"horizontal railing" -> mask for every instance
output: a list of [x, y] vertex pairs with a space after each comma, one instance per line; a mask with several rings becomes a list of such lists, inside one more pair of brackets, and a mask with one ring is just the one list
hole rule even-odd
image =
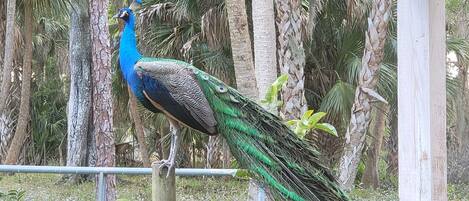
[[[64, 174], [97, 174], [104, 173], [102, 174], [127, 175], [152, 175], [152, 168], [140, 168], [118, 167], [81, 167], [59, 166], [31, 166], [9, 165], [0, 165], [0, 172], [23, 173], [41, 173]], [[186, 168], [176, 168], [175, 172], [176, 176], [229, 176], [234, 177], [238, 170], [236, 169], [208, 169]]]
[[[36, 173], [59, 174], [94, 174], [98, 175], [98, 201], [105, 201], [105, 185], [106, 175], [110, 174], [117, 175], [152, 175], [152, 168], [140, 168], [118, 167], [81, 167], [59, 166], [32, 166], [10, 165], [0, 165], [0, 172], [15, 173]], [[235, 177], [239, 169], [207, 169], [185, 168], [175, 168], [175, 176], [228, 176]], [[264, 193], [262, 189], [259, 193], [259, 198], [264, 197]]]

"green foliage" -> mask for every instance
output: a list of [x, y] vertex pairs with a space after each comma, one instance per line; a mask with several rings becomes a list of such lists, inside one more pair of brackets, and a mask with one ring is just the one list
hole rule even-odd
[[276, 114], [278, 110], [278, 109], [283, 103], [282, 101], [278, 99], [279, 95], [278, 93], [288, 80], [288, 74], [283, 74], [275, 80], [273, 84], [269, 87], [267, 92], [264, 97], [261, 101], [261, 105], [270, 112]]
[[18, 190], [10, 190], [6, 193], [0, 192], [0, 200], [9, 201], [18, 201], [23, 200], [23, 199], [25, 195], [26, 191]]
[[31, 160], [36, 164], [47, 164], [47, 160], [52, 159], [57, 159], [60, 148], [66, 145], [66, 141], [67, 123], [66, 110], [67, 102], [66, 85], [59, 75], [57, 76], [58, 70], [54, 63], [56, 62], [50, 59], [44, 69], [43, 76], [42, 78], [34, 80], [32, 99], [32, 112], [31, 116], [32, 152], [30, 152]]
[[[314, 113], [314, 110], [308, 110], [302, 115], [301, 119], [295, 120], [290, 120], [285, 123], [294, 131], [294, 132], [299, 138], [304, 139], [305, 135], [310, 132], [314, 130], [318, 130], [323, 131], [334, 136], [338, 136], [337, 132], [334, 126], [328, 123], [318, 123], [322, 118], [326, 116], [325, 112]], [[283, 103], [282, 101], [278, 99], [281, 88], [285, 85], [288, 80], [288, 74], [283, 74], [279, 76], [269, 88], [265, 96], [261, 101], [261, 105], [265, 108], [272, 113], [277, 113], [278, 109]]]
[[334, 136], [338, 136], [337, 132], [335, 128], [335, 127], [328, 123], [317, 123], [327, 114], [323, 112], [320, 112], [314, 113], [314, 110], [307, 110], [300, 119], [287, 121], [287, 126], [288, 124], [299, 138], [304, 139], [305, 135], [310, 132], [314, 130], [320, 130], [325, 132]]

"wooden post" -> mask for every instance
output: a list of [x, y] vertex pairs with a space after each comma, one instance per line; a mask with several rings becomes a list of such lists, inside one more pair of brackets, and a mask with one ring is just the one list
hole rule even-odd
[[[168, 169], [167, 167], [159, 168], [161, 167], [161, 163], [157, 162], [152, 164], [152, 201], [176, 201], [176, 197], [175, 168], [173, 168], [169, 170]], [[169, 171], [169, 175], [167, 176], [168, 171]]]
[[446, 90], [445, 83], [446, 69], [445, 60], [446, 56], [445, 37], [445, 0], [398, 0], [398, 22], [398, 109], [399, 165], [399, 196], [401, 201], [443, 201], [447, 201], [446, 162]]

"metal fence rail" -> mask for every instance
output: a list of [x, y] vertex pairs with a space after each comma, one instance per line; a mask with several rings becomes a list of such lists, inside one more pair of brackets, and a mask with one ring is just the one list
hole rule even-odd
[[[58, 166], [32, 166], [10, 165], [0, 165], [0, 172], [23, 173], [41, 173], [64, 174], [97, 174], [104, 173], [102, 174], [127, 175], [152, 175], [152, 168], [140, 168], [118, 167], [80, 167]], [[238, 170], [236, 169], [208, 169], [186, 168], [176, 168], [175, 172], [176, 176], [229, 176], [234, 177]]]
[[[117, 175], [152, 175], [152, 168], [139, 168], [117, 167], [79, 167], [57, 166], [32, 166], [10, 165], [0, 165], [0, 172], [19, 173], [38, 173], [61, 174], [94, 174], [98, 175], [98, 201], [105, 201], [105, 183], [106, 175], [110, 174]], [[182, 168], [176, 168], [175, 173], [176, 176], [229, 176], [234, 177], [238, 170], [236, 169], [208, 169]]]

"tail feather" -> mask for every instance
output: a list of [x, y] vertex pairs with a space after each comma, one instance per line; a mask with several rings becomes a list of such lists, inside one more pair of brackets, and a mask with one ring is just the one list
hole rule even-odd
[[259, 179], [271, 187], [275, 198], [298, 201], [332, 201], [349, 200], [345, 193], [339, 188], [334, 178], [327, 168], [323, 166], [318, 158], [319, 154], [311, 145], [295, 136], [293, 132], [281, 122], [279, 118], [271, 114], [250, 100], [242, 96], [235, 90], [228, 87], [222, 82], [194, 68], [194, 73], [215, 114], [218, 123], [217, 129], [226, 140], [233, 155], [243, 167], [248, 169], [255, 173]]

